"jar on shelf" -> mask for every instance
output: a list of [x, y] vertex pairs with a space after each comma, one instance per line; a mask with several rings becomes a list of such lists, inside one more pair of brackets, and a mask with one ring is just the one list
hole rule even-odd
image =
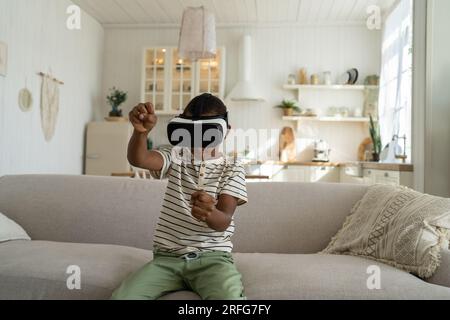
[[301, 68], [299, 72], [299, 84], [302, 85], [307, 85], [309, 83], [308, 78], [307, 70], [305, 68]]
[[314, 73], [311, 77], [311, 85], [319, 85], [320, 80], [319, 79], [319, 75], [315, 74]]
[[294, 74], [290, 74], [288, 77], [288, 84], [291, 85], [295, 85], [296, 83], [296, 78]]

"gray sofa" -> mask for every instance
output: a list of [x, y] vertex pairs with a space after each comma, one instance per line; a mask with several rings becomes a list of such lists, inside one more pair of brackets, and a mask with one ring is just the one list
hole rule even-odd
[[[21, 225], [34, 241], [13, 241], [0, 244], [0, 299], [107, 299], [125, 277], [152, 259], [152, 234], [159, 212], [166, 182], [114, 178], [48, 175], [23, 175], [0, 177], [0, 211]], [[450, 299], [450, 254], [446, 250], [443, 255], [441, 266], [435, 276], [427, 282], [407, 273], [386, 265], [357, 257], [323, 255], [315, 254], [323, 249], [338, 230], [354, 204], [362, 197], [366, 190], [365, 186], [332, 184], [272, 183], [249, 183], [248, 188], [250, 203], [238, 209], [236, 216], [237, 232], [234, 238], [236, 264], [242, 274], [247, 297], [255, 299]], [[381, 268], [381, 290], [367, 289], [367, 267], [375, 264]], [[68, 290], [66, 283], [68, 277], [67, 268], [72, 265], [79, 266], [81, 271], [81, 290]], [[179, 292], [168, 295], [162, 299], [199, 299], [192, 292]]]

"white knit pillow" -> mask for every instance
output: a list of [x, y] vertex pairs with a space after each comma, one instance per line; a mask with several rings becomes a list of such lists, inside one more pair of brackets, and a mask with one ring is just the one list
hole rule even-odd
[[4, 242], [14, 240], [31, 240], [31, 239], [22, 227], [12, 220], [8, 218], [0, 212], [0, 242]]
[[339, 254], [360, 256], [388, 264], [415, 274], [422, 278], [428, 278], [433, 274], [439, 265], [441, 248], [448, 248], [448, 239], [450, 231], [450, 199], [441, 198], [419, 193], [403, 187], [380, 185], [370, 186], [367, 193], [355, 206], [341, 229], [322, 253], [329, 254]]

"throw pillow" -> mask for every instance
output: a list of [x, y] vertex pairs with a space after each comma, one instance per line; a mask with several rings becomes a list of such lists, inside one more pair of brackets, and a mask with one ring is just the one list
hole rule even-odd
[[375, 185], [370, 187], [364, 197], [354, 207], [341, 229], [322, 253], [329, 254], [340, 254], [360, 256], [388, 264], [412, 273], [422, 278], [431, 277], [438, 267], [440, 260], [440, 251], [442, 247], [447, 246], [450, 233], [450, 200], [420, 193], [404, 187], [383, 185]]
[[1, 213], [0, 214], [0, 243], [3, 242], [14, 240], [31, 240], [30, 238], [23, 228], [12, 220], [7, 217]]

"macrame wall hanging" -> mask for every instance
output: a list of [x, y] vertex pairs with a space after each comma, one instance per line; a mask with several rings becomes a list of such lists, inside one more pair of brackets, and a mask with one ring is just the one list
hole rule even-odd
[[59, 85], [65, 84], [50, 75], [42, 73], [38, 73], [42, 77], [41, 100], [41, 125], [44, 135], [45, 140], [48, 142], [52, 139], [55, 133], [56, 126], [59, 110]]

